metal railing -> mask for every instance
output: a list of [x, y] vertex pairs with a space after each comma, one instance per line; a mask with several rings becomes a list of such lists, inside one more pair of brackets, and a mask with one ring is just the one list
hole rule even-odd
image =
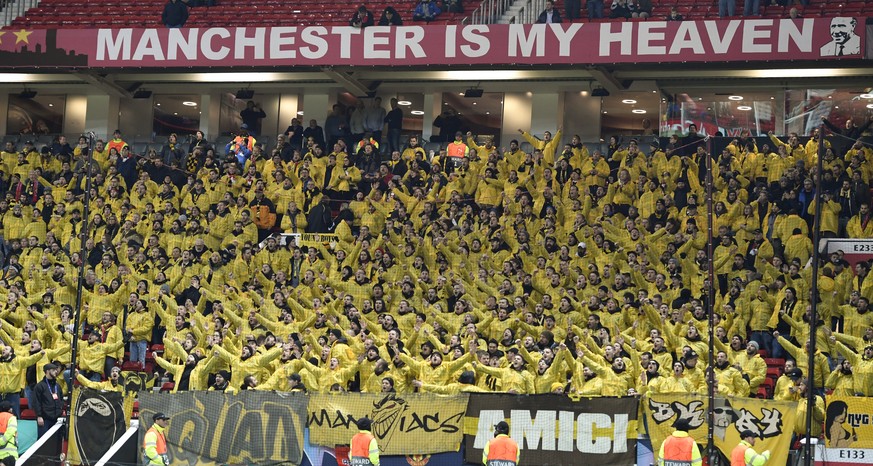
[[[517, 24], [521, 24], [534, 23], [545, 7], [545, 0], [484, 0], [471, 14], [462, 21], [462, 24], [496, 24], [500, 23]], [[509, 17], [503, 17], [509, 13]]]
[[471, 14], [467, 19], [466, 17], [464, 23], [467, 24], [469, 18], [469, 24], [495, 24], [499, 22], [502, 16], [515, 2], [515, 0], [484, 0]]
[[15, 19], [24, 15], [26, 11], [31, 8], [35, 7], [39, 4], [39, 0], [5, 0], [0, 1], [0, 5], [2, 5], [2, 11], [0, 11], [0, 19], [2, 19], [2, 27], [9, 26]]
[[525, 0], [517, 14], [509, 20], [509, 24], [530, 24], [536, 22], [540, 14], [545, 8], [545, 0]]

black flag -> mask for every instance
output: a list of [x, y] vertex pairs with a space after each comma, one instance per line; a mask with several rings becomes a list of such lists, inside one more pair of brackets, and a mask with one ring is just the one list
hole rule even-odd
[[106, 392], [84, 388], [78, 391], [74, 406], [72, 427], [75, 447], [78, 451], [81, 459], [81, 464], [95, 464], [126, 431], [122, 394], [118, 392]]

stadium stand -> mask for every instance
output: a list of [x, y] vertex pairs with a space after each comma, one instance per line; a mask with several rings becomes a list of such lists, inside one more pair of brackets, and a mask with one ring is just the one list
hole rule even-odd
[[[148, 0], [141, 2], [126, 0], [112, 0], [96, 3], [85, 1], [43, 0], [38, 7], [32, 8], [21, 17], [16, 19], [5, 29], [28, 28], [98, 28], [111, 26], [116, 28], [131, 27], [163, 27], [160, 18], [165, 2], [161, 0]], [[319, 2], [312, 0], [291, 3], [274, 0], [261, 1], [243, 0], [231, 2], [219, 1], [212, 7], [201, 6], [192, 8], [187, 27], [225, 26], [231, 17], [234, 25], [261, 26], [297, 24], [302, 25], [347, 25], [352, 12], [347, 2]], [[700, 2], [689, 0], [653, 0], [653, 20], [664, 20], [674, 5], [685, 19], [709, 19], [718, 17], [718, 2]], [[860, 16], [868, 5], [867, 0], [851, 0], [834, 4], [819, 0], [811, 0], [808, 5], [796, 5], [803, 17], [811, 17], [835, 15]], [[465, 13], [443, 12], [432, 24], [459, 24], [482, 2], [464, 2]], [[774, 4], [762, 7], [761, 15], [765, 17], [787, 17], [790, 7]], [[393, 5], [405, 22], [411, 24], [415, 1]], [[377, 20], [383, 6], [370, 4], [370, 8]], [[588, 21], [583, 1], [582, 19], [577, 21]], [[563, 13], [563, 2], [559, 0], [554, 4]], [[596, 21], [623, 21], [625, 20], [604, 18]], [[605, 16], [609, 15], [608, 3]]]
[[[824, 193], [820, 221], [825, 238], [873, 238], [870, 205], [873, 150], [865, 138], [871, 121], [825, 123], [830, 127], [821, 152], [824, 172], [816, 174], [820, 140], [798, 135], [703, 139], [693, 128], [670, 138], [585, 144], [561, 129], [536, 136], [524, 132], [504, 150], [463, 132], [451, 144], [405, 139], [402, 152], [380, 153], [378, 142], [347, 136], [331, 147], [319, 147], [314, 137], [301, 147], [291, 146], [286, 135], [249, 137], [244, 128], [211, 142], [115, 137], [66, 141], [63, 135], [7, 135], [0, 158], [0, 342], [0, 395], [20, 400], [24, 419], [37, 416], [27, 397], [43, 364], [53, 361], [65, 367], [64, 383], [114, 389], [114, 369], [156, 375], [156, 390], [278, 390], [396, 392], [494, 391], [527, 394], [559, 392], [575, 397], [707, 392], [706, 371], [715, 372], [717, 394], [798, 401], [802, 374], [810, 374], [806, 342], [816, 341], [814, 391], [869, 396], [873, 393], [873, 281], [868, 260], [852, 266], [842, 254], [818, 255], [812, 243], [816, 181]], [[242, 3], [203, 8], [188, 26], [210, 26], [232, 16], [260, 26], [264, 17], [281, 17], [307, 24], [347, 24], [346, 5], [321, 9], [318, 18], [277, 3]], [[10, 27], [101, 27], [110, 23], [90, 4], [47, 0]], [[162, 2], [101, 4], [100, 9], [121, 12], [112, 26], [156, 27]], [[708, 160], [713, 165], [715, 226], [711, 257], [708, 249], [705, 182]], [[818, 265], [819, 319], [809, 323], [813, 265]], [[697, 18], [712, 18], [713, 6], [679, 3], [680, 11]], [[822, 3], [812, 3], [803, 14], [824, 13]], [[835, 11], [858, 12], [855, 3], [833, 6]], [[764, 15], [785, 14], [784, 8], [769, 6]], [[707, 265], [714, 261], [714, 282], [710, 286]], [[711, 327], [706, 313], [710, 304], [716, 313]], [[708, 349], [709, 334], [715, 335], [715, 352]], [[72, 360], [71, 342], [78, 344], [78, 358]]]
[[[311, 0], [290, 3], [277, 0], [260, 1], [245, 0], [231, 2], [219, 1], [213, 6], [192, 7], [186, 27], [203, 27], [227, 25], [229, 20], [236, 26], [306, 25], [347, 26], [354, 9], [346, 2], [323, 2]], [[23, 17], [15, 19], [7, 29], [24, 28], [70, 28], [79, 29], [109, 27], [119, 28], [128, 27], [162, 28], [161, 15], [166, 1], [148, 0], [141, 2], [126, 0], [112, 0], [101, 3], [83, 1], [43, 0], [38, 7], [28, 10]], [[407, 24], [411, 24], [415, 1], [392, 5]], [[461, 13], [445, 12], [430, 24], [458, 24], [466, 15]], [[369, 5], [377, 23], [384, 6]], [[467, 2], [465, 6], [468, 12], [477, 7], [479, 2]], [[112, 17], [105, 14], [109, 11], [113, 12]]]
[[[80, 338], [79, 371], [66, 374], [89, 386], [107, 378], [112, 367], [167, 375], [163, 391], [244, 389], [333, 391], [479, 390], [595, 396], [706, 391], [708, 325], [705, 308], [711, 298], [717, 313], [715, 370], [719, 394], [796, 400], [799, 394], [781, 373], [787, 358], [806, 374], [808, 366], [803, 347], [809, 337], [808, 308], [813, 252], [809, 241], [814, 208], [808, 195], [819, 143], [795, 137], [723, 141], [725, 149], [714, 156], [716, 229], [714, 297], [707, 297], [703, 174], [709, 147], [694, 131], [644, 150], [632, 139], [611, 146], [605, 151], [574, 142], [562, 131], [537, 137], [522, 133], [532, 152], [520, 151], [516, 140], [505, 153], [463, 134], [432, 157], [413, 140], [400, 152], [380, 156], [371, 142], [340, 141], [327, 156], [313, 144], [298, 149], [283, 142], [265, 148], [242, 131], [226, 145], [166, 143], [135, 154], [120, 134], [91, 148], [85, 137], [72, 146], [60, 135], [43, 145], [8, 137], [3, 153], [2, 254], [4, 269], [0, 292], [4, 371], [11, 355], [46, 354], [28, 366], [54, 360], [69, 366], [71, 338]], [[873, 321], [866, 305], [873, 294], [868, 262], [858, 265], [857, 276], [838, 253], [822, 259], [820, 322], [817, 327], [816, 390], [837, 388], [869, 396], [873, 390]], [[832, 236], [872, 237], [869, 181], [871, 149], [860, 141], [837, 155], [826, 140], [823, 230]], [[85, 265], [81, 334], [72, 335], [79, 265]], [[82, 235], [88, 152], [94, 157], [88, 232]], [[15, 393], [33, 381], [6, 377], [2, 393]], [[466, 370], [474, 377], [470, 386], [455, 383]]]
[[[243, 128], [201, 143], [154, 137], [94, 137], [52, 134], [4, 136], [0, 164], [0, 397], [19, 399], [22, 419], [39, 417], [29, 397], [45, 363], [55, 362], [66, 368], [62, 383], [119, 391], [117, 370], [154, 376], [155, 391], [432, 392], [567, 393], [571, 398], [707, 392], [706, 372], [714, 372], [716, 395], [800, 401], [809, 365], [806, 344], [816, 341], [814, 391], [850, 397], [873, 395], [872, 260], [850, 264], [842, 252], [817, 255], [813, 242], [816, 182], [824, 193], [820, 220], [825, 238], [872, 239], [870, 120], [831, 124], [821, 152], [818, 140], [800, 134], [702, 138], [690, 127], [673, 137], [586, 144], [569, 129], [534, 135], [524, 132], [507, 148], [490, 146], [488, 137], [461, 133], [454, 143], [423, 142], [404, 135], [401, 151], [389, 154], [372, 141], [344, 136], [335, 147], [290, 146], [285, 135], [248, 136]], [[109, 23], [90, 2], [68, 4], [46, 0], [9, 28], [158, 27], [162, 2], [135, 3], [111, 0], [99, 9], [121, 12]], [[242, 2], [202, 8], [187, 26], [207, 27], [239, 15], [248, 27], [274, 17], [310, 25], [347, 25], [347, 5], [328, 5], [315, 14], [301, 12], [314, 5]], [[711, 255], [706, 231], [706, 161], [714, 167], [715, 229]], [[802, 14], [860, 13], [859, 2], [827, 6], [815, 0]], [[718, 8], [680, 0], [679, 9], [688, 18], [714, 18]], [[818, 322], [809, 322], [814, 277], [819, 285]], [[786, 7], [767, 6], [764, 17], [785, 16]], [[446, 15], [439, 24], [460, 23], [465, 15]], [[671, 5], [657, 0], [655, 20]], [[706, 269], [711, 259], [715, 266], [712, 287]], [[76, 295], [81, 286], [82, 304], [78, 323]], [[824, 173], [815, 172], [820, 152]], [[408, 19], [412, 7], [397, 8]], [[711, 328], [706, 309], [715, 309]]]

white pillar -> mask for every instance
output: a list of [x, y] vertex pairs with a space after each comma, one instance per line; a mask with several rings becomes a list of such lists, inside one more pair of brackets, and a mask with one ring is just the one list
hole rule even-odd
[[559, 107], [559, 93], [538, 93], [534, 92], [531, 97], [531, 119], [529, 132], [540, 138], [544, 131], [549, 131], [554, 135], [556, 131], [561, 124], [559, 120], [561, 113]]
[[[63, 129], [63, 133], [67, 136], [68, 140], [77, 140], [78, 136], [86, 132], [87, 100], [87, 96], [83, 95], [66, 95]], [[5, 118], [4, 114], [1, 118]], [[4, 94], [2, 97], [5, 98]]]
[[504, 93], [503, 116], [503, 133], [501, 137], [501, 145], [508, 149], [511, 140], [516, 139], [520, 143], [524, 142], [518, 132], [518, 129], [527, 130], [531, 129], [532, 105], [532, 99], [525, 93]]
[[[262, 109], [267, 116], [261, 120], [261, 138], [267, 137], [268, 147], [275, 147], [275, 138], [279, 131], [278, 127], [281, 126], [281, 119], [279, 118], [280, 104], [280, 94], [260, 94], [256, 96], [255, 101], [260, 104]], [[287, 126], [282, 126], [282, 131]]]
[[204, 137], [209, 141], [209, 108], [212, 102], [211, 96], [207, 94], [205, 95], [200, 95], [198, 101], [198, 110], [200, 113], [200, 117], [198, 129], [204, 133]]
[[295, 94], [282, 94], [279, 99], [277, 134], [284, 132], [287, 127], [291, 125], [291, 120], [296, 117], [300, 103], [299, 95]]
[[[780, 89], [775, 92], [775, 99], [772, 107], [775, 117], [774, 133], [783, 135], [786, 134], [785, 117], [785, 112], [786, 92], [784, 89]], [[759, 134], [759, 136], [767, 136], [763, 135]]]
[[[154, 96], [146, 99], [140, 99], [126, 98], [120, 100], [120, 114], [118, 127], [122, 132], [125, 141], [129, 143], [147, 141], [151, 141], [154, 130], [154, 111], [155, 101]], [[186, 134], [178, 134], [180, 140], [184, 140]], [[114, 131], [115, 128], [110, 128], [109, 131]]]
[[[598, 142], [601, 137], [601, 109], [602, 99], [598, 97], [584, 96], [574, 90], [573, 92], [565, 92], [562, 97], [562, 101], [564, 106], [563, 117], [563, 126], [566, 132], [562, 142], [569, 142], [574, 134], [578, 134], [582, 142], [587, 143]], [[584, 121], [584, 125], [579, 123]], [[589, 147], [590, 150], [595, 147]]]
[[329, 95], [323, 91], [317, 92], [304, 92], [302, 109], [305, 114], [301, 117], [301, 123], [303, 127], [307, 127], [309, 120], [316, 119], [319, 126], [323, 128], [327, 116], [331, 108], [329, 101]]
[[423, 93], [423, 101], [422, 110], [424, 113], [422, 116], [422, 136], [420, 142], [422, 145], [430, 140], [430, 138], [434, 133], [434, 127], [432, 124], [438, 114], [439, 115], [442, 111], [442, 101], [441, 92], [435, 93]]
[[208, 141], [214, 142], [218, 140], [220, 136], [220, 119], [222, 100], [222, 91], [213, 91], [212, 93], [201, 96], [201, 105], [202, 111], [201, 115], [200, 128], [205, 134]]
[[88, 95], [85, 122], [85, 130], [95, 132], [99, 138], [105, 139], [111, 136], [115, 129], [118, 129], [119, 117], [119, 99], [108, 95]]
[[4, 134], [10, 133], [7, 127], [8, 123], [7, 118], [8, 114], [9, 102], [8, 93], [4, 92], [0, 92], [0, 109], [6, 109], [6, 111], [0, 111], [0, 127], [4, 132]]

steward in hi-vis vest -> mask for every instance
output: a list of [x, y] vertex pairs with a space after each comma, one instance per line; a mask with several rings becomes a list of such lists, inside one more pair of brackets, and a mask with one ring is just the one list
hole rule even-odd
[[165, 434], [168, 428], [169, 417], [165, 414], [160, 412], [153, 416], [154, 424], [147, 432], [144, 438], [143, 451], [143, 463], [147, 466], [169, 466], [170, 462], [167, 447]]
[[732, 450], [731, 457], [731, 466], [763, 466], [769, 461], [770, 455], [769, 449], [759, 454], [752, 448], [755, 444], [757, 436], [751, 430], [745, 430], [740, 435], [741, 439], [740, 443]]
[[0, 464], [7, 466], [14, 466], [18, 458], [17, 431], [17, 419], [13, 413], [12, 403], [3, 400], [0, 404]]
[[489, 441], [483, 452], [483, 464], [486, 466], [515, 466], [519, 463], [520, 457], [520, 452], [518, 444], [509, 436], [509, 426], [507, 422], [501, 420], [495, 427], [495, 438]]
[[350, 448], [350, 466], [379, 466], [380, 462], [379, 455], [379, 449], [377, 441], [375, 437], [370, 431], [372, 422], [368, 417], [364, 417], [356, 421], [359, 432], [352, 437]]
[[699, 448], [695, 441], [688, 433], [690, 426], [687, 420], [679, 419], [674, 424], [675, 431], [670, 436], [665, 439], [660, 448], [659, 453], [659, 466], [702, 466], [702, 460]]

